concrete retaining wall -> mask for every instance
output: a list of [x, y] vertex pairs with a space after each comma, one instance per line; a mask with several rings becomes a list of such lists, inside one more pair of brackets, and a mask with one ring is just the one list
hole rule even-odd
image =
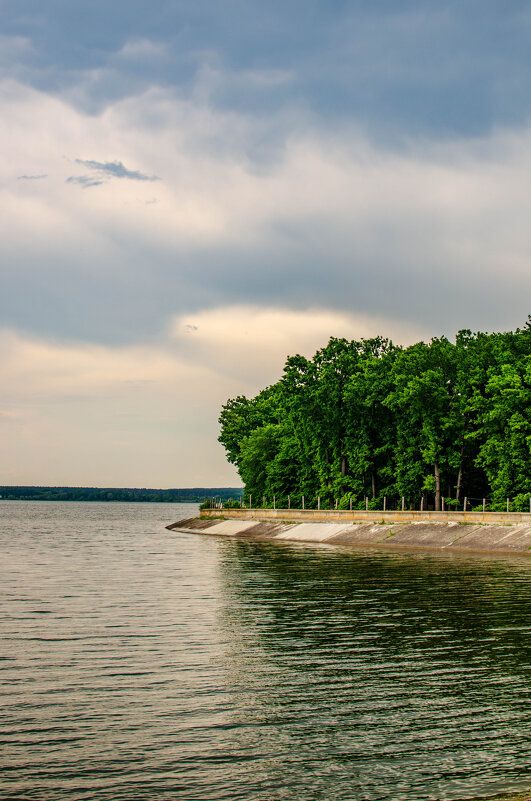
[[450, 551], [469, 551], [531, 555], [531, 520], [509, 524], [480, 524], [457, 522], [415, 520], [408, 522], [382, 521], [380, 512], [378, 522], [357, 522], [333, 520], [321, 521], [309, 518], [304, 522], [293, 519], [287, 520], [280, 515], [275, 519], [265, 519], [246, 510], [226, 510], [246, 513], [229, 517], [224, 515], [222, 519], [209, 514], [196, 518], [181, 520], [166, 528], [187, 533], [198, 533], [247, 539], [314, 542], [336, 545], [342, 545], [396, 548], [414, 548]]

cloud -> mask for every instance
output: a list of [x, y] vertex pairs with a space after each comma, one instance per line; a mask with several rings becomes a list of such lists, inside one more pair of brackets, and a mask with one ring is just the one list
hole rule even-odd
[[[331, 135], [301, 114], [298, 136], [287, 136], [276, 157], [258, 168], [249, 155], [264, 132], [261, 120], [175, 99], [172, 93], [155, 90], [116, 104], [98, 116], [86, 116], [61, 100], [9, 82], [1, 86], [3, 115], [11, 120], [12, 135], [0, 137], [0, 222], [5, 259], [0, 311], [6, 324], [39, 334], [107, 343], [129, 343], [159, 336], [174, 315], [197, 312], [228, 306], [261, 306], [302, 311], [317, 307], [336, 313], [366, 314], [390, 323], [414, 320], [421, 329], [451, 334], [461, 327], [483, 328], [514, 327], [526, 320], [531, 289], [528, 173], [531, 166], [531, 131], [498, 131], [482, 140], [417, 141], [401, 152], [373, 143], [356, 128], [339, 129]], [[124, 164], [142, 165], [142, 174], [166, 176], [157, 186], [157, 205], [145, 206], [154, 197], [150, 181], [109, 180], [104, 192], [68, 192], [68, 178], [82, 186], [112, 178], [96, 169], [79, 176], [71, 176], [72, 153], [91, 148], [97, 153], [122, 152]], [[13, 172], [30, 175], [46, 170], [47, 181], [12, 181]], [[114, 164], [103, 156], [94, 165]]]
[[[121, 348], [66, 344], [21, 336], [4, 329], [0, 334], [0, 371], [2, 375], [3, 396], [0, 423], [4, 453], [10, 453], [8, 477], [3, 480], [15, 484], [134, 486], [202, 486], [205, 479], [214, 486], [239, 485], [235, 470], [226, 462], [223, 450], [216, 442], [218, 434], [217, 420], [221, 404], [240, 388], [217, 370], [203, 365], [192, 365], [164, 346]], [[207, 451], [209, 455], [206, 471], [203, 458]]]
[[429, 336], [429, 329], [412, 322], [405, 323], [367, 314], [340, 313], [316, 307], [300, 311], [281, 308], [244, 305], [238, 306], [233, 305], [193, 314], [193, 324], [189, 315], [178, 316], [171, 322], [170, 335], [179, 356], [193, 364], [205, 365], [251, 389], [253, 394], [279, 378], [287, 357], [299, 353], [309, 358], [332, 337], [354, 339], [369, 338], [383, 334], [393, 339], [398, 344], [410, 344]]
[[[69, 176], [66, 180], [67, 183], [74, 183], [86, 188], [97, 186], [107, 183], [109, 179], [114, 178], [124, 179], [136, 181], [147, 181], [151, 182], [160, 180], [159, 176], [150, 176], [135, 170], [128, 170], [121, 161], [105, 162], [100, 162], [92, 160], [83, 160], [78, 158], [74, 161], [94, 171], [96, 177], [88, 175], [74, 176]], [[157, 202], [153, 200], [148, 200], [146, 204]]]
[[8, 421], [9, 422], [18, 423], [22, 417], [21, 411], [17, 409], [0, 409], [0, 422]]
[[150, 176], [135, 170], [128, 170], [121, 161], [105, 162], [100, 162], [92, 160], [84, 160], [77, 158], [75, 162], [95, 171], [99, 174], [106, 175], [117, 178], [123, 178], [138, 181], [157, 181], [161, 179], [157, 176]]
[[[338, 315], [319, 309], [296, 313], [284, 309], [237, 306], [200, 313], [192, 319], [186, 314], [175, 318], [166, 336], [155, 343], [124, 346], [71, 343], [22, 335], [12, 330], [0, 329], [0, 373], [2, 377], [2, 406], [0, 416], [3, 449], [10, 454], [9, 483], [20, 484], [143, 486], [239, 485], [239, 480], [233, 468], [226, 463], [223, 448], [217, 444], [219, 413], [227, 399], [243, 393], [251, 397], [280, 375], [287, 355], [302, 351], [308, 357], [332, 335], [352, 337], [370, 336], [378, 332], [383, 321], [366, 316]], [[421, 332], [417, 327], [396, 325], [389, 330], [401, 341], [415, 341]]]
[[79, 0], [75, 12], [70, 0], [55, 0], [53, 14], [47, 14], [38, 0], [25, 0], [22, 14], [18, 4], [0, 3], [0, 74], [70, 100], [78, 108], [96, 114], [125, 99], [155, 86], [174, 91], [175, 95], [192, 101], [207, 84], [211, 104], [228, 111], [250, 110], [263, 117], [294, 106], [304, 107], [333, 128], [339, 121], [357, 121], [374, 137], [484, 135], [500, 124], [525, 124], [531, 113], [531, 98], [526, 86], [529, 69], [529, 13], [520, 2], [504, 6], [490, 2], [448, 0], [445, 4], [421, 4], [417, 1], [332, 3], [294, 0], [288, 6], [280, 0], [247, 2], [206, 0], [199, 5], [158, 0], [156, 15], [146, 4], [115, 1], [111, 10], [100, 0]]
[[[467, 327], [491, 330], [521, 326], [529, 313], [531, 247], [529, 177], [531, 166], [529, 14], [517, 3], [501, 11], [496, 3], [366, 3], [206, 1], [198, 5], [159, 0], [156, 15], [143, 3], [55, 0], [52, 15], [36, 0], [0, 4], [0, 112], [11, 130], [0, 130], [0, 232], [4, 254], [0, 314], [7, 331], [0, 334], [3, 439], [13, 482], [138, 484], [231, 483], [236, 479], [216, 444], [218, 407], [230, 396], [253, 393], [279, 376], [288, 353], [311, 354], [332, 335], [353, 338], [383, 334], [403, 343]], [[109, 442], [130, 444], [109, 450]]]
[[85, 188], [102, 185], [105, 181], [95, 179], [91, 176], [71, 176], [66, 179], [66, 183], [72, 183], [77, 184]]

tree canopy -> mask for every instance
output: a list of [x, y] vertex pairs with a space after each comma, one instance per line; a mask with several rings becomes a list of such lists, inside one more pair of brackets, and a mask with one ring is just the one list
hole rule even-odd
[[407, 508], [418, 508], [421, 497], [426, 508], [461, 506], [466, 496], [472, 508], [486, 498], [490, 508], [501, 508], [510, 497], [514, 508], [529, 508], [531, 485], [531, 316], [523, 329], [502, 333], [460, 331], [453, 342], [443, 336], [403, 348], [382, 337], [357, 341], [333, 338], [310, 359], [297, 355], [288, 357], [280, 380], [250, 399], [241, 396], [229, 401], [222, 407], [220, 442], [225, 446], [229, 461], [236, 466], [245, 486], [244, 497], [254, 496], [255, 505], [271, 503], [274, 495], [278, 506], [285, 505], [289, 496], [294, 505], [304, 496], [307, 507], [315, 506], [319, 496], [322, 505], [361, 507], [367, 497], [372, 508], [381, 508], [385, 497], [389, 509], [405, 500]]

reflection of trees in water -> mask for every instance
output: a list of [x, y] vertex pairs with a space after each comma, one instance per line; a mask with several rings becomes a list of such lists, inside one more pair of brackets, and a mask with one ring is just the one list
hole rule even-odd
[[224, 635], [225, 678], [232, 702], [230, 715], [234, 749], [254, 759], [250, 791], [259, 786], [259, 797], [273, 800], [291, 797], [307, 801], [332, 798], [349, 800], [442, 798], [453, 799], [491, 794], [494, 781], [498, 790], [521, 787], [529, 764], [528, 741], [531, 719], [524, 702], [529, 682], [529, 645], [521, 628], [528, 625], [530, 565], [509, 561], [356, 551], [257, 542], [221, 541], [220, 546], [220, 576], [223, 595], [219, 622]]
[[307, 648], [308, 669], [333, 648], [338, 667], [352, 659], [352, 649], [368, 646], [374, 654], [378, 648], [389, 659], [397, 660], [414, 652], [424, 659], [468, 665], [489, 663], [490, 668], [529, 676], [531, 672], [531, 644], [529, 634], [531, 603], [531, 564], [523, 561], [432, 554], [364, 552], [263, 543], [233, 541], [222, 550], [221, 573], [226, 599], [225, 610], [226, 622], [259, 638], [260, 646], [281, 661], [291, 649]]

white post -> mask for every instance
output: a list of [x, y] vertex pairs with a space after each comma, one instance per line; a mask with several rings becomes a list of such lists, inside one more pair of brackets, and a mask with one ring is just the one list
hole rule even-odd
[[[350, 497], [349, 504], [350, 512], [352, 512], [352, 497]], [[531, 506], [531, 498], [530, 500], [530, 508]]]
[[507, 500], [507, 513], [509, 512], [510, 502], [508, 497]]
[[276, 496], [274, 493], [273, 498], [274, 511], [275, 509], [276, 511]]
[[367, 512], [368, 510], [368, 496], [366, 496], [365, 501], [365, 506]]
[[424, 498], [425, 497], [421, 496], [421, 500], [420, 511], [422, 512], [424, 508]]
[[444, 513], [445, 509], [445, 501], [443, 496], [441, 499], [442, 512], [443, 511]]
[[317, 507], [319, 511], [320, 509], [320, 496], [318, 496], [317, 503]]
[[487, 499], [483, 498], [482, 503], [482, 508], [484, 514], [485, 512], [486, 504], [486, 500]]
[[467, 498], [465, 495], [464, 502], [463, 511], [467, 512]]
[[305, 507], [305, 500], [303, 495], [302, 497], [302, 508], [304, 511]]
[[384, 496], [383, 503], [383, 510], [385, 513], [386, 509], [386, 496]]
[[337, 511], [338, 507], [338, 500], [336, 497], [335, 502], [335, 508]]
[[404, 512], [405, 508], [405, 498], [406, 497], [402, 496], [402, 512]]

